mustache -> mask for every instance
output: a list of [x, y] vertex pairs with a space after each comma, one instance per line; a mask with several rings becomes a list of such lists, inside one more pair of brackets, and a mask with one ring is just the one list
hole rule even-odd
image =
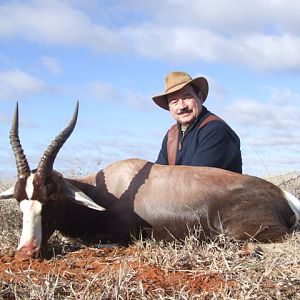
[[192, 111], [192, 110], [188, 108], [185, 108], [181, 110], [178, 112], [178, 115], [181, 115], [187, 113], [191, 113]]

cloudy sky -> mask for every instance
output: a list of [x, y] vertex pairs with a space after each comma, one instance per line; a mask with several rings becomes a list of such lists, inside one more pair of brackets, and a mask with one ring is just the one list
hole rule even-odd
[[68, 122], [73, 112], [76, 100], [80, 100], [80, 112], [76, 129], [59, 154], [55, 164], [56, 169], [66, 172], [84, 173], [97, 170], [116, 160], [134, 157], [155, 161], [165, 132], [173, 122], [169, 113], [156, 106], [150, 97], [164, 91], [164, 78], [167, 73], [174, 70], [186, 71], [193, 76], [204, 76], [209, 80], [210, 90], [206, 104], [207, 108], [227, 121], [239, 135], [242, 143], [243, 165], [245, 173], [263, 176], [285, 172], [300, 171], [300, 5], [298, 0], [269, 0], [143, 0], [112, 1], [92, 0], [13, 0], [9, 1], [1, 0], [0, 8], [0, 174], [15, 174], [15, 166], [8, 139], [9, 130], [16, 101], [20, 103], [20, 135], [25, 152], [32, 168], [36, 167], [40, 157], [49, 143]]

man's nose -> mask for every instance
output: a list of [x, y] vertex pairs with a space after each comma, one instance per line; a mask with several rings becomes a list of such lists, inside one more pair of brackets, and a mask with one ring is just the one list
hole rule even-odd
[[178, 108], [181, 109], [188, 107], [187, 106], [186, 102], [182, 99], [179, 99], [178, 102]]

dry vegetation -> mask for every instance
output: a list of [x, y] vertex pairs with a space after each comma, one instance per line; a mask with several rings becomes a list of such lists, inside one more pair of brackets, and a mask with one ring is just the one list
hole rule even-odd
[[[289, 236], [284, 243], [265, 245], [258, 245], [244, 244], [229, 240], [223, 236], [210, 243], [202, 243], [197, 240], [197, 234], [191, 234], [184, 242], [160, 243], [153, 241], [137, 241], [127, 248], [112, 246], [97, 245], [93, 247], [83, 246], [77, 241], [67, 239], [56, 233], [50, 240], [47, 258], [21, 261], [14, 258], [13, 253], [16, 246], [20, 232], [20, 213], [15, 201], [1, 201], [0, 206], [0, 299], [7, 299], [258, 299], [300, 299], [300, 233]], [[300, 198], [300, 176], [293, 176], [287, 179], [283, 179], [276, 183]]]

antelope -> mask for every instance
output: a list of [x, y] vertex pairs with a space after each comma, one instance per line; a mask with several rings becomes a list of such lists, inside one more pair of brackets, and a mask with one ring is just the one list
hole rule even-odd
[[260, 178], [211, 167], [176, 166], [160, 165], [140, 159], [128, 159], [115, 162], [96, 173], [83, 178], [65, 178], [58, 172], [53, 169], [55, 158], [75, 127], [78, 115], [79, 102], [70, 122], [48, 147], [41, 158], [36, 170], [31, 171], [19, 139], [18, 122], [19, 115], [17, 103], [10, 133], [10, 141], [16, 161], [17, 173], [17, 181], [14, 186], [0, 194], [1, 199], [16, 198], [23, 214], [23, 225], [20, 240], [15, 254], [27, 258], [33, 258], [41, 255], [41, 250], [45, 245], [55, 229], [68, 236], [81, 238], [84, 242], [121, 243], [128, 243], [137, 236], [153, 237], [157, 240], [183, 239], [194, 227], [201, 227], [200, 239], [210, 239], [221, 233], [238, 240], [252, 240], [264, 242], [281, 241], [287, 233], [299, 229], [300, 211], [300, 201], [291, 194]]

